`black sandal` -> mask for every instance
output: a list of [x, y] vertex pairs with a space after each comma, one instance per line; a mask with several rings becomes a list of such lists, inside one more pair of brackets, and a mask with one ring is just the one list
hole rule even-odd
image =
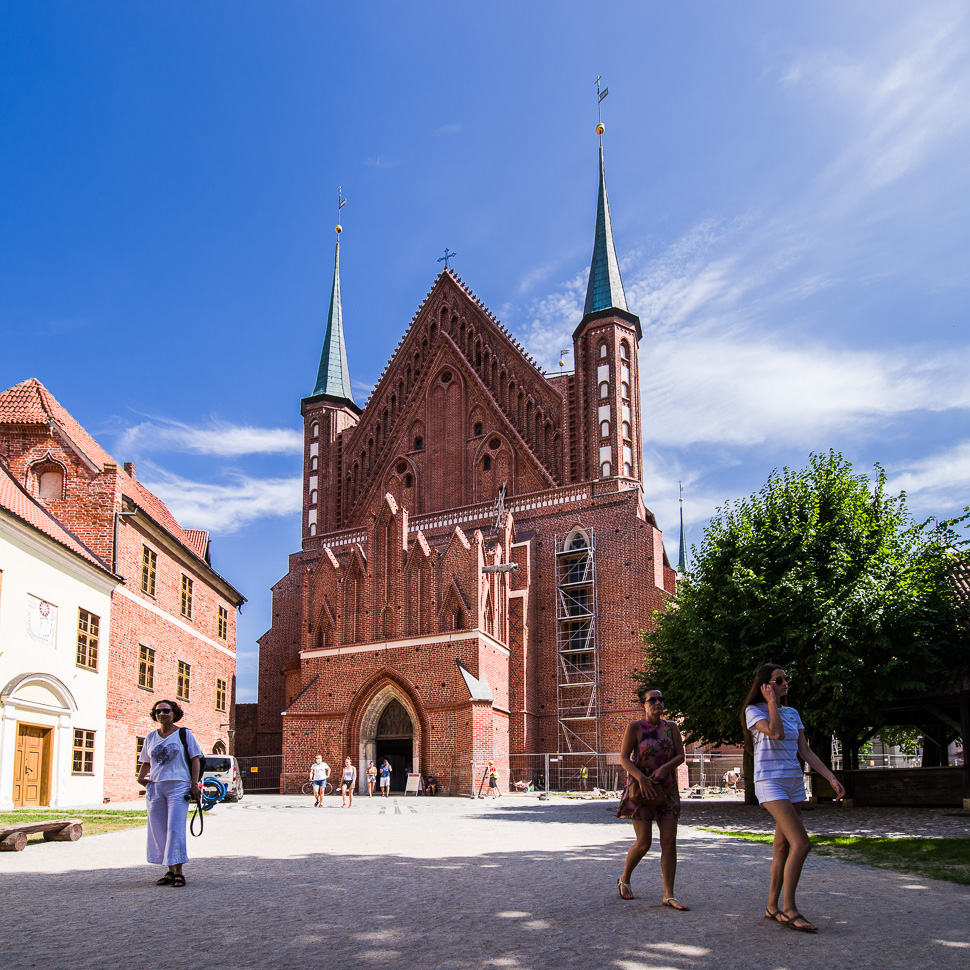
[[169, 871], [155, 882], [157, 886], [161, 886], [172, 885], [175, 877], [173, 872]]
[[174, 874], [171, 884], [173, 887], [180, 888], [186, 886], [186, 880], [182, 874]]

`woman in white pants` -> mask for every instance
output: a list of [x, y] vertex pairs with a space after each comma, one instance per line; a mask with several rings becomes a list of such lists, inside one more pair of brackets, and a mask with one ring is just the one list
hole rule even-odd
[[145, 785], [148, 816], [148, 839], [147, 858], [149, 863], [167, 865], [168, 871], [157, 881], [157, 885], [185, 886], [182, 864], [187, 861], [186, 826], [190, 798], [196, 800], [200, 797], [199, 776], [201, 749], [191, 731], [186, 730], [186, 743], [183, 747], [179, 730], [175, 725], [184, 715], [178, 703], [168, 700], [159, 700], [152, 707], [151, 716], [160, 726], [145, 739], [140, 759], [139, 783]]

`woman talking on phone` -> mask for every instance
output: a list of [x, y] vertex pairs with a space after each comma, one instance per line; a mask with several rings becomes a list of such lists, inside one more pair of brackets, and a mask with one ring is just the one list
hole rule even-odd
[[819, 929], [798, 912], [795, 893], [803, 865], [812, 848], [801, 818], [801, 803], [805, 801], [804, 777], [799, 757], [830, 782], [839, 800], [845, 795], [843, 786], [810, 748], [804, 734], [804, 726], [796, 710], [786, 705], [789, 683], [784, 667], [769, 663], [759, 669], [743, 706], [742, 719], [745, 749], [754, 754], [754, 780], [757, 799], [774, 818], [776, 825], [765, 917], [797, 931], [815, 933]]

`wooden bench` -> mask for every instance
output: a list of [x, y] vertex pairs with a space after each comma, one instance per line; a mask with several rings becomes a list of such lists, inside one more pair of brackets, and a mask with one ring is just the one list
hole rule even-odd
[[42, 832], [46, 841], [77, 841], [82, 835], [83, 824], [80, 819], [69, 819], [17, 824], [0, 824], [0, 851], [22, 851], [27, 843], [27, 835]]

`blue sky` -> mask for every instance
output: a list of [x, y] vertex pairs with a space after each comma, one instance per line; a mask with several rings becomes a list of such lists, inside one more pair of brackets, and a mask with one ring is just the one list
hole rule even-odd
[[212, 531], [214, 565], [249, 598], [239, 622], [239, 701], [255, 699], [257, 639], [270, 624], [270, 589], [299, 545], [300, 399], [314, 387], [329, 293], [338, 185], [343, 187], [341, 278], [348, 353], [357, 401], [362, 404], [438, 272], [445, 245], [456, 251], [454, 270], [545, 366], [552, 369], [581, 315], [595, 217], [597, 152], [595, 78], [603, 76], [606, 161], [615, 237], [630, 309], [640, 315], [646, 500], [675, 559], [678, 481], [684, 480], [688, 540], [699, 543], [705, 521], [721, 503], [756, 490], [776, 466], [803, 467], [811, 451], [836, 448], [865, 472], [880, 461], [917, 516], [956, 514], [970, 502], [970, 340], [966, 327], [970, 254], [970, 15], [965, 3], [547, 3], [435, 4], [7, 2], [0, 14], [0, 386], [37, 376], [119, 461], [135, 460], [139, 478], [167, 501], [183, 525]]

